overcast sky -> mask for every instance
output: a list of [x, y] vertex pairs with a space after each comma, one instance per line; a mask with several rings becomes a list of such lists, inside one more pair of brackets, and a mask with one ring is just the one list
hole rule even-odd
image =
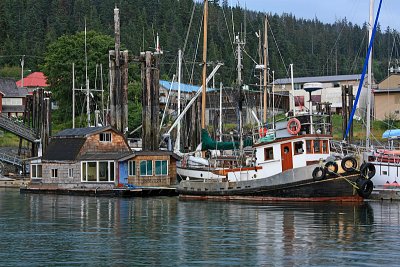
[[[231, 5], [239, 5], [244, 8], [246, 5], [247, 9], [264, 12], [281, 14], [284, 13], [291, 13], [299, 18], [311, 19], [317, 17], [320, 21], [328, 23], [333, 23], [337, 20], [345, 18], [353, 23], [361, 25], [369, 20], [369, 0], [228, 0]], [[393, 29], [400, 31], [400, 0], [383, 0], [379, 22], [381, 26], [383, 30], [388, 26]], [[379, 4], [379, 0], [375, 0], [375, 17]]]

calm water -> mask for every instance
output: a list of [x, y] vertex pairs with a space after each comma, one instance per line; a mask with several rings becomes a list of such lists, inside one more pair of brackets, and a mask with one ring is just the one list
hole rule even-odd
[[259, 204], [183, 201], [171, 197], [126, 199], [24, 194], [14, 189], [0, 189], [0, 266], [148, 266], [344, 266], [398, 266], [400, 259], [400, 202], [370, 202], [362, 204], [341, 204], [279, 203]]

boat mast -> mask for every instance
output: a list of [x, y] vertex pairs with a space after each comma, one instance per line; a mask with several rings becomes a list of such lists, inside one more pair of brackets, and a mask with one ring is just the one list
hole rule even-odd
[[206, 128], [205, 124], [205, 120], [206, 100], [206, 76], [207, 48], [207, 34], [208, 14], [208, 0], [204, 0], [204, 6], [203, 37], [203, 56], [202, 83], [202, 100], [201, 121], [201, 125], [202, 129]]
[[242, 153], [243, 149], [243, 136], [242, 107], [242, 82], [243, 84], [242, 77], [242, 48], [245, 44], [245, 42], [240, 40], [240, 38], [238, 34], [235, 39], [235, 43], [233, 43], [237, 45], [237, 84], [239, 92], [239, 104], [238, 102], [239, 108], [239, 136], [240, 140], [239, 145], [240, 153]]
[[[179, 116], [181, 112], [181, 71], [182, 55], [182, 51], [183, 50], [179, 49], [178, 54], [178, 114], [177, 112], [178, 116]], [[180, 146], [181, 124], [179, 120], [177, 127], [176, 147], [176, 151], [180, 152]]]
[[293, 70], [293, 64], [290, 64], [291, 75], [291, 79], [292, 93], [292, 97], [293, 113], [293, 118], [296, 114], [295, 113], [295, 98], [294, 85]]
[[[369, 55], [368, 66], [368, 80], [367, 101], [367, 112], [366, 139], [366, 149], [368, 150], [370, 147], [370, 131], [371, 103], [372, 82], [372, 52], [373, 46], [371, 46], [371, 51]], [[373, 16], [374, 0], [370, 0], [369, 19], [369, 41], [370, 43], [372, 37], [373, 21]]]
[[267, 86], [269, 82], [268, 75], [268, 40], [267, 35], [268, 23], [267, 16], [265, 16], [264, 31], [264, 67], [263, 65], [264, 71], [264, 87], [263, 108], [264, 106], [263, 115], [263, 121], [265, 125], [267, 122]]

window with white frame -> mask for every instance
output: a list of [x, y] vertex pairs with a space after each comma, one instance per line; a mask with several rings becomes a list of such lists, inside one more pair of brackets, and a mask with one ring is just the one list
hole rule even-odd
[[155, 163], [155, 175], [168, 175], [168, 161], [166, 160], [156, 160]]
[[153, 170], [153, 165], [151, 160], [144, 160], [140, 161], [140, 175], [143, 176], [152, 176], [153, 173], [152, 168]]
[[104, 133], [100, 133], [99, 138], [100, 142], [111, 142], [111, 134], [110, 132], [106, 132]]
[[42, 178], [42, 165], [38, 164], [32, 164], [31, 167], [31, 178]]
[[51, 178], [57, 178], [58, 176], [58, 169], [54, 168], [52, 169], [51, 170]]
[[114, 182], [115, 176], [115, 165], [113, 161], [83, 161], [81, 164], [81, 181], [84, 182]]
[[68, 178], [73, 178], [73, 171], [74, 169], [73, 168], [69, 168], [68, 171]]
[[136, 164], [134, 160], [130, 160], [129, 162], [128, 160], [128, 176], [135, 176], [136, 174]]

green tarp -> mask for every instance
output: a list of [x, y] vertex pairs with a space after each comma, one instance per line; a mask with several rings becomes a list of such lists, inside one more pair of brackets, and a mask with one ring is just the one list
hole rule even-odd
[[[202, 147], [202, 151], [209, 150], [228, 150], [239, 149], [239, 142], [219, 142], [212, 139], [209, 135], [206, 129], [202, 129], [201, 133]], [[253, 143], [252, 139], [248, 139], [244, 140], [243, 145], [244, 147], [253, 145]]]

